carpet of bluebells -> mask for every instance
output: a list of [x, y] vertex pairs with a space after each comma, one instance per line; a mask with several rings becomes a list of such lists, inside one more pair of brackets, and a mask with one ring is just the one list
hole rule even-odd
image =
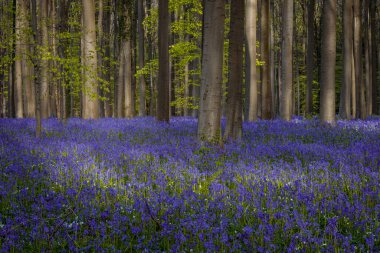
[[71, 118], [64, 124], [55, 119], [43, 121], [44, 133], [41, 139], [34, 138], [35, 122], [30, 119], [0, 119], [0, 252], [237, 252], [380, 252], [380, 118], [375, 118], [365, 121], [339, 121], [336, 127], [320, 126], [317, 119], [308, 120], [294, 119], [288, 123], [276, 120], [245, 124], [241, 143], [227, 143], [223, 147], [201, 146], [196, 141], [197, 120], [188, 118], [173, 118], [170, 125], [157, 122], [152, 118], [138, 118], [133, 120], [115, 119], [101, 119], [94, 122]]

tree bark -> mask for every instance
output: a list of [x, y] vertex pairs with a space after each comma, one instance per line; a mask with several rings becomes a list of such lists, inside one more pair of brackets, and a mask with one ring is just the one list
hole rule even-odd
[[269, 9], [270, 6], [269, 1], [262, 1], [261, 6], [261, 37], [262, 57], [264, 64], [262, 68], [262, 83], [261, 87], [262, 87], [261, 91], [262, 95], [261, 94], [262, 100], [262, 119], [271, 119], [273, 115], [272, 114], [272, 97], [270, 77], [270, 63], [269, 42], [270, 44], [269, 37], [270, 24]]
[[293, 0], [284, 0], [283, 13], [283, 30], [282, 37], [283, 35], [282, 64], [282, 76], [283, 84], [281, 87], [280, 112], [280, 116], [283, 120], [290, 121], [292, 113], [293, 74], [293, 55], [292, 57], [293, 52], [292, 47], [293, 49]]
[[25, 40], [24, 41], [25, 35], [24, 35], [26, 28], [26, 15], [25, 4], [24, 0], [17, 0], [16, 3], [16, 33], [15, 56], [15, 83], [14, 90], [15, 112], [15, 118], [23, 118], [23, 85], [22, 60], [26, 52], [23, 51]]
[[223, 58], [224, 24], [225, 14], [225, 4], [224, 0], [205, 0], [204, 5], [203, 40], [202, 50], [203, 52], [202, 59], [201, 82], [200, 107], [198, 125], [198, 139], [203, 142], [217, 143], [221, 143], [221, 110], [222, 90], [223, 74], [222, 76]]
[[340, 105], [339, 112], [340, 116], [344, 119], [351, 119], [351, 98], [352, 76], [352, 61], [351, 61], [353, 46], [353, 11], [352, 13], [353, 7], [353, 0], [344, 0], [343, 15], [343, 22], [344, 44], [344, 57], [343, 62], [344, 66], [343, 67], [344, 73], [341, 93], [340, 100]]
[[308, 22], [307, 33], [307, 56], [306, 60], [307, 70], [307, 80], [306, 101], [306, 113], [308, 114], [312, 114], [313, 110], [313, 94], [314, 68], [314, 58], [315, 42], [314, 29], [315, 7], [315, 0], [309, 0], [308, 3], [307, 7], [308, 19], [307, 24]]
[[224, 137], [226, 139], [240, 140], [242, 135], [242, 93], [243, 71], [243, 55], [244, 33], [244, 19], [245, 5], [244, 0], [235, 0], [231, 5], [230, 29], [229, 38], [229, 80], [227, 85], [226, 120], [226, 127]]
[[131, 16], [132, 12], [130, 7], [126, 2], [124, 5], [124, 16], [125, 36], [122, 48], [124, 60], [123, 68], [123, 72], [124, 100], [124, 104], [123, 113], [125, 117], [131, 119], [134, 115], [134, 108], [133, 104], [134, 102], [132, 88], [132, 58], [131, 35]]
[[246, 34], [249, 56], [249, 104], [248, 121], [257, 121], [257, 95], [258, 97], [257, 90], [257, 82], [256, 59], [256, 36], [257, 4], [257, 0], [247, 0], [246, 5]]
[[370, 0], [365, 0], [364, 3], [364, 51], [365, 73], [365, 84], [364, 88], [365, 104], [366, 116], [370, 116], [372, 113], [372, 79], [371, 81], [372, 76], [371, 69], [372, 71], [371, 60], [371, 46], [372, 48], [371, 41], [370, 27], [369, 16], [369, 12]]
[[[138, 0], [138, 53], [139, 51], [138, 59], [139, 69], [143, 68], [145, 64], [144, 39], [144, 29], [143, 25], [144, 15], [145, 17], [144, 9], [143, 0]], [[140, 94], [139, 93], [140, 98], [139, 99], [140, 101], [139, 116], [146, 116], [146, 85], [145, 76], [140, 74], [139, 79], [139, 84], [140, 90], [139, 88]]]
[[361, 20], [362, 16], [361, 13], [362, 9], [360, 0], [354, 0], [354, 50], [355, 72], [355, 90], [351, 91], [356, 93], [356, 118], [365, 118], [365, 108], [364, 93], [362, 81], [363, 80], [362, 75], [362, 46], [361, 31], [362, 33], [361, 24]]
[[[40, 61], [40, 84], [41, 106], [41, 114], [42, 120], [49, 117], [49, 91], [48, 68], [48, 60], [42, 58]], [[47, 0], [40, 0], [39, 8], [40, 12], [39, 19], [39, 24], [41, 32], [42, 37], [41, 45], [44, 51], [47, 51], [49, 46], [48, 40], [47, 17]], [[43, 51], [41, 56], [43, 56]]]
[[321, 60], [321, 83], [320, 118], [323, 123], [331, 124], [335, 124], [335, 81], [336, 47], [336, 10], [337, 0], [324, 0], [323, 4], [322, 29], [322, 37]]
[[159, 62], [158, 83], [157, 87], [158, 91], [157, 100], [157, 120], [169, 122], [170, 118], [169, 99], [169, 40], [169, 19], [168, 0], [159, 0], [159, 22], [158, 27], [159, 35], [158, 33], [159, 57]]
[[83, 115], [82, 115], [84, 119], [97, 119], [99, 116], [99, 100], [98, 95], [97, 72], [97, 63], [96, 40], [95, 11], [95, 7], [94, 0], [82, 0], [83, 8], [83, 22], [84, 44], [82, 49], [84, 50], [85, 67], [84, 72], [85, 80], [84, 84], [83, 101], [84, 106]]
[[379, 91], [378, 90], [377, 74], [378, 68], [377, 55], [378, 49], [377, 32], [379, 28], [378, 25], [376, 18], [376, 12], [377, 10], [376, 1], [371, 1], [370, 4], [370, 22], [371, 26], [370, 28], [371, 38], [372, 50], [371, 55], [372, 77], [372, 85], [371, 83], [372, 91], [372, 105], [368, 105], [372, 107], [372, 113], [376, 115], [380, 113], [379, 112], [377, 105], [377, 95]]

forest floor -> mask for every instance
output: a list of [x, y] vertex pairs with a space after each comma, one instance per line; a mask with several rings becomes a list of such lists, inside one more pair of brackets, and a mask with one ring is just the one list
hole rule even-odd
[[365, 121], [338, 121], [337, 127], [322, 127], [316, 119], [311, 120], [295, 119], [288, 123], [280, 121], [262, 121], [244, 124], [243, 140], [239, 143], [227, 143], [224, 147], [200, 146], [196, 139], [197, 120], [186, 118], [173, 118], [170, 125], [156, 122], [154, 118], [137, 118], [132, 120], [116, 119], [101, 119], [94, 122], [70, 118], [65, 125], [53, 118], [43, 122], [44, 132], [40, 139], [34, 138], [35, 122], [30, 119], [0, 119], [0, 252], [7, 252], [164, 252], [358, 252], [380, 252], [380, 118], [375, 118]]

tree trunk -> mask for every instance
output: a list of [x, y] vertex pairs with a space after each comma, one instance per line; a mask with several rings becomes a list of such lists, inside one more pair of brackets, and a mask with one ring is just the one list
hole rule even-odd
[[313, 110], [313, 94], [314, 68], [314, 58], [315, 42], [314, 29], [315, 7], [315, 0], [309, 0], [308, 3], [307, 10], [308, 14], [308, 18], [307, 25], [308, 23], [307, 32], [307, 47], [308, 45], [307, 52], [306, 64], [307, 66], [307, 80], [306, 101], [306, 113], [308, 114], [312, 114]]
[[[144, 11], [143, 0], [138, 0], [138, 51], [139, 55], [138, 56], [139, 69], [143, 68], [145, 64], [145, 59], [144, 54], [145, 56], [144, 47], [144, 29], [143, 25], [144, 15], [145, 17]], [[144, 75], [140, 75], [139, 80], [140, 101], [139, 116], [146, 116], [146, 84], [145, 77]]]
[[21, 1], [22, 14], [23, 13], [20, 17], [23, 21], [22, 22], [23, 26], [22, 39], [21, 37], [22, 43], [21, 49], [22, 53], [22, 82], [25, 90], [24, 103], [24, 113], [26, 117], [35, 117], [35, 105], [34, 88], [34, 84], [32, 81], [33, 72], [32, 71], [32, 66], [30, 63], [30, 51], [29, 47], [30, 41], [30, 36], [29, 32], [27, 32], [29, 28], [29, 24], [27, 18], [28, 14], [28, 6], [25, 2], [25, 0]]
[[244, 7], [245, 5], [244, 0], [235, 0], [231, 5], [230, 29], [229, 38], [229, 80], [227, 85], [226, 120], [226, 127], [224, 137], [226, 139], [240, 140], [242, 135], [242, 93], [243, 71], [243, 55], [244, 33], [244, 11]]
[[225, 12], [225, 5], [224, 0], [204, 0], [204, 7], [203, 40], [202, 50], [203, 52], [202, 58], [201, 87], [200, 105], [198, 127], [198, 140], [207, 142], [216, 143], [221, 142], [221, 110], [222, 90], [223, 74], [222, 76], [223, 58], [224, 26]]
[[372, 104], [368, 105], [372, 107], [372, 113], [376, 115], [377, 114], [379, 114], [377, 103], [378, 86], [377, 77], [378, 66], [377, 57], [378, 43], [377, 38], [378, 24], [376, 20], [376, 12], [377, 10], [376, 1], [370, 1], [370, 22], [371, 26], [370, 28], [371, 38], [372, 50], [371, 55], [372, 77], [372, 85], [371, 83], [372, 91]]
[[134, 115], [134, 108], [133, 104], [134, 102], [132, 88], [132, 58], [131, 35], [131, 16], [132, 12], [130, 7], [126, 2], [124, 5], [124, 26], [126, 30], [124, 31], [125, 36], [124, 41], [122, 48], [124, 60], [123, 69], [123, 73], [124, 100], [124, 104], [123, 115], [127, 118], [131, 119]]
[[124, 95], [125, 94], [124, 89], [125, 88], [124, 83], [124, 78], [125, 72], [124, 74], [125, 56], [125, 51], [126, 53], [125, 44], [125, 39], [123, 39], [122, 45], [119, 54], [119, 60], [117, 84], [117, 116], [118, 118], [122, 118], [124, 116], [123, 111], [124, 106], [125, 102]]
[[[41, 115], [42, 119], [49, 118], [49, 91], [48, 68], [48, 60], [44, 59], [43, 54], [45, 53], [41, 53], [43, 58], [40, 61], [40, 84], [41, 106]], [[48, 50], [49, 45], [48, 40], [47, 17], [47, 0], [40, 0], [39, 8], [40, 8], [39, 24], [42, 36], [42, 40], [40, 45], [42, 46], [43, 50]]]
[[35, 78], [34, 76], [35, 86], [35, 94], [36, 110], [35, 114], [36, 118], [36, 136], [38, 139], [41, 135], [42, 128], [41, 115], [41, 106], [40, 83], [40, 53], [36, 45], [41, 45], [42, 41], [42, 31], [38, 31], [37, 26], [37, 5], [36, 0], [31, 0], [32, 18], [33, 44], [32, 42], [31, 52], [34, 57], [33, 59]]
[[336, 10], [337, 0], [324, 0], [323, 4], [322, 29], [322, 37], [321, 60], [321, 87], [320, 110], [320, 118], [323, 123], [331, 124], [335, 124], [335, 75], [336, 53]]
[[99, 117], [99, 100], [98, 96], [97, 73], [97, 63], [96, 40], [95, 11], [95, 7], [94, 0], [82, 0], [83, 8], [83, 23], [84, 43], [84, 47], [82, 48], [84, 51], [85, 67], [84, 72], [85, 80], [84, 84], [83, 101], [84, 106], [83, 115], [82, 115], [84, 119], [95, 119]]
[[[192, 89], [193, 104], [198, 107], [197, 108], [192, 110], [192, 115], [194, 118], [198, 118], [199, 113], [199, 109], [200, 91], [200, 86], [199, 84], [200, 78], [199, 74], [195, 74], [195, 72], [192, 76], [192, 84], [193, 82]], [[199, 58], [193, 62], [193, 66], [192, 67], [193, 71], [197, 70], [199, 67], [200, 62]]]
[[364, 93], [362, 81], [362, 54], [361, 23], [361, 13], [362, 9], [360, 0], [354, 0], [354, 49], [355, 71], [355, 90], [351, 91], [356, 93], [356, 118], [365, 118], [365, 113]]
[[25, 41], [25, 37], [26, 23], [26, 15], [25, 4], [24, 0], [16, 0], [16, 34], [15, 57], [15, 83], [14, 90], [15, 112], [15, 118], [23, 118], [23, 86], [22, 59], [26, 52], [23, 52], [23, 48], [25, 49], [24, 45]]
[[365, 107], [366, 111], [366, 116], [370, 116], [372, 113], [372, 82], [371, 77], [372, 79], [371, 68], [372, 70], [371, 63], [371, 36], [370, 31], [369, 12], [370, 0], [365, 0], [364, 3], [364, 51], [365, 73], [365, 82], [364, 93], [366, 105]]
[[261, 91], [262, 103], [262, 119], [271, 119], [273, 115], [272, 114], [272, 97], [270, 77], [270, 63], [269, 42], [270, 44], [269, 37], [270, 25], [269, 8], [270, 6], [269, 1], [262, 1], [261, 8], [261, 39], [262, 55], [262, 59], [264, 63], [262, 70], [262, 83], [261, 87], [262, 87]]
[[247, 0], [246, 5], [246, 34], [249, 56], [249, 104], [248, 121], [257, 121], [257, 82], [256, 59], [256, 31], [257, 9], [257, 0]]
[[352, 61], [351, 61], [353, 46], [353, 11], [352, 13], [353, 7], [353, 0], [344, 0], [343, 15], [344, 50], [343, 71], [343, 80], [341, 93], [340, 98], [340, 105], [339, 112], [340, 116], [344, 119], [351, 119], [351, 98], [352, 76]]
[[168, 0], [159, 0], [159, 22], [158, 27], [159, 35], [158, 33], [159, 57], [158, 55], [159, 61], [158, 83], [157, 87], [158, 89], [157, 102], [157, 120], [169, 122], [170, 117], [169, 100], [169, 19]]
[[282, 37], [283, 35], [282, 64], [282, 76], [283, 84], [281, 87], [280, 112], [281, 119], [288, 121], [291, 119], [292, 111], [292, 102], [293, 80], [293, 55], [292, 57], [293, 51], [292, 52], [293, 44], [293, 0], [284, 0], [283, 13], [283, 30]]
[[[104, 5], [103, 0], [99, 0], [98, 3], [98, 7], [97, 28], [97, 42], [99, 49], [100, 47], [100, 51], [101, 52], [97, 53], [97, 63], [100, 68], [98, 68], [98, 77], [103, 80], [105, 76], [104, 74], [103, 76], [103, 54], [104, 50], [103, 29], [103, 24], [104, 18], [103, 20], [104, 12]], [[103, 99], [99, 101], [99, 116], [101, 117], [105, 117], [105, 100]], [[104, 89], [99, 84], [98, 90], [100, 97], [104, 98]]]

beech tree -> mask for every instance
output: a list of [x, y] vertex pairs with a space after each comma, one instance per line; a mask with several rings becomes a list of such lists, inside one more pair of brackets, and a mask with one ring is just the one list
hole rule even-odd
[[198, 139], [205, 142], [218, 143], [221, 141], [221, 111], [222, 89], [223, 73], [222, 75], [223, 61], [223, 46], [224, 30], [225, 8], [225, 4], [224, 0], [205, 0], [203, 13], [204, 17], [203, 26], [203, 35], [201, 75], [201, 81], [200, 104], [198, 124]]
[[292, 70], [293, 62], [293, 54], [292, 50], [293, 44], [293, 7], [294, 5], [292, 0], [284, 0], [283, 13], [283, 30], [282, 34], [283, 39], [282, 58], [282, 81], [283, 83], [281, 87], [280, 110], [280, 114], [281, 118], [288, 121], [291, 119], [292, 111], [292, 102], [293, 80], [293, 68]]
[[229, 36], [229, 78], [227, 86], [226, 119], [226, 127], [224, 137], [226, 139], [240, 140], [242, 135], [242, 93], [243, 71], [243, 56], [244, 34], [244, 14], [245, 8], [244, 0], [235, 0], [231, 5], [230, 31]]
[[256, 26], [257, 20], [256, 22], [257, 16], [257, 0], [247, 0], [246, 3], [246, 25], [245, 23], [247, 46], [248, 46], [249, 68], [248, 74], [249, 76], [248, 81], [249, 79], [249, 104], [248, 121], [257, 121], [257, 109], [258, 111], [257, 105], [258, 101], [257, 100], [258, 93], [257, 92], [257, 81], [256, 58]]
[[83, 119], [95, 119], [99, 117], [99, 107], [97, 77], [97, 63], [96, 40], [95, 11], [95, 5], [94, 0], [82, 0], [83, 14], [83, 26], [84, 40], [82, 49], [84, 57], [84, 75], [83, 100]]
[[269, 1], [262, 1], [261, 4], [261, 53], [263, 62], [262, 72], [261, 97], [261, 103], [262, 119], [271, 119], [273, 115], [272, 114], [272, 96], [270, 76], [270, 56], [269, 47], [270, 39], [269, 35], [270, 29], [270, 15], [269, 8], [270, 10], [270, 5]]
[[344, 75], [341, 92], [339, 113], [342, 118], [346, 119], [350, 119], [351, 115], [351, 99], [352, 77], [352, 70], [353, 42], [353, 0], [344, 0], [343, 14], [344, 50], [344, 58], [343, 62], [344, 66]]
[[164, 121], [169, 122], [170, 118], [169, 99], [169, 46], [169, 19], [168, 0], [159, 0], [159, 21], [158, 27], [159, 33], [158, 37], [159, 51], [159, 62], [158, 81], [157, 112], [157, 119], [160, 121]]
[[337, 6], [336, 0], [323, 0], [322, 33], [321, 63], [321, 85], [320, 118], [323, 123], [335, 124], [335, 72], [336, 50], [336, 12]]

